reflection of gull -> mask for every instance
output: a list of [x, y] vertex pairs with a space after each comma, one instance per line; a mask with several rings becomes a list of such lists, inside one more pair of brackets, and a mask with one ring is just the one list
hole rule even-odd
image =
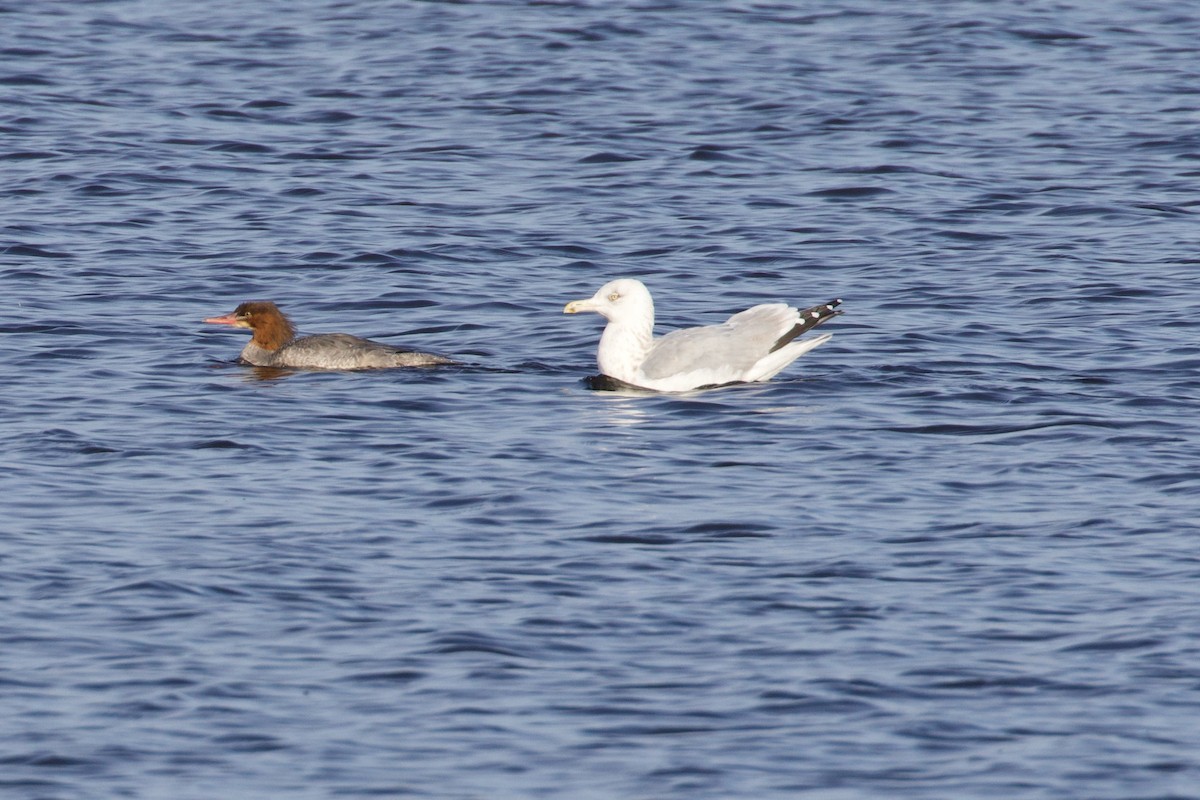
[[604, 417], [610, 425], [621, 427], [632, 427], [644, 423], [651, 418], [643, 404], [635, 401], [626, 396], [614, 396], [610, 398], [613, 402], [603, 404]]
[[592, 298], [568, 303], [563, 313], [597, 312], [609, 320], [600, 341], [597, 357], [602, 374], [633, 386], [659, 391], [676, 392], [732, 383], [766, 381], [803, 354], [830, 339], [829, 334], [794, 342], [797, 337], [841, 312], [836, 310], [840, 299], [801, 311], [781, 303], [758, 305], [734, 315], [722, 324], [677, 330], [657, 339], [653, 338], [654, 310], [651, 294], [639, 280], [619, 279], [604, 285]]

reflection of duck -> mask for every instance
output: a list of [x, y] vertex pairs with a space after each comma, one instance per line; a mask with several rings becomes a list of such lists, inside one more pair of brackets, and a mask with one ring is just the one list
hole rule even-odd
[[455, 363], [450, 359], [439, 355], [404, 349], [342, 333], [322, 334], [296, 338], [293, 325], [273, 302], [259, 301], [241, 303], [233, 313], [224, 316], [205, 319], [206, 323], [228, 325], [253, 330], [253, 337], [239, 355], [242, 361], [255, 366], [312, 369], [339, 369], [343, 370], [423, 366]]
[[734, 315], [722, 324], [677, 330], [657, 339], [653, 338], [654, 308], [650, 292], [636, 279], [617, 279], [603, 286], [593, 297], [568, 303], [563, 313], [597, 312], [609, 320], [600, 340], [597, 358], [602, 375], [633, 386], [658, 391], [677, 392], [732, 383], [766, 381], [803, 354], [830, 339], [829, 334], [795, 342], [800, 335], [838, 314], [839, 299], [801, 311], [782, 303], [758, 305]]

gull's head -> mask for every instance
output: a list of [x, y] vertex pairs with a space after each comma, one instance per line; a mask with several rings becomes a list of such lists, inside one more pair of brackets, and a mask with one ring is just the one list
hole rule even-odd
[[647, 317], [653, 318], [653, 304], [650, 293], [642, 282], [636, 279], [624, 278], [609, 282], [599, 289], [591, 298], [572, 301], [565, 306], [564, 313], [571, 314], [586, 312], [596, 312], [612, 322], [631, 321], [641, 320]]

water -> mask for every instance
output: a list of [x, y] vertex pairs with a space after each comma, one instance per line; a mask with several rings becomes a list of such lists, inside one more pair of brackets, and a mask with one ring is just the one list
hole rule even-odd
[[[1175, 2], [1014, 3], [342, 2], [45, 2], [0, 2], [0, 281], [6, 298], [0, 328], [0, 609], [0, 792], [6, 799], [143, 798], [1156, 798], [1200, 797], [1200, 594], [1197, 390], [1200, 16]], [[675, 397], [589, 391], [599, 318], [561, 316], [561, 306], [619, 275], [641, 276], [655, 293], [662, 329], [714, 321], [756, 302], [846, 300], [832, 339], [770, 383]], [[468, 365], [435, 371], [264, 376], [231, 363], [245, 336], [199, 324], [245, 299], [275, 299], [309, 332], [340, 330], [453, 354]]]

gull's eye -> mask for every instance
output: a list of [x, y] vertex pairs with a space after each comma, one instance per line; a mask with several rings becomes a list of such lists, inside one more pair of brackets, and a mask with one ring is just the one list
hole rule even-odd
[[611, 302], [616, 302], [620, 298], [620, 294], [616, 292], [613, 292], [608, 295], [608, 300]]

